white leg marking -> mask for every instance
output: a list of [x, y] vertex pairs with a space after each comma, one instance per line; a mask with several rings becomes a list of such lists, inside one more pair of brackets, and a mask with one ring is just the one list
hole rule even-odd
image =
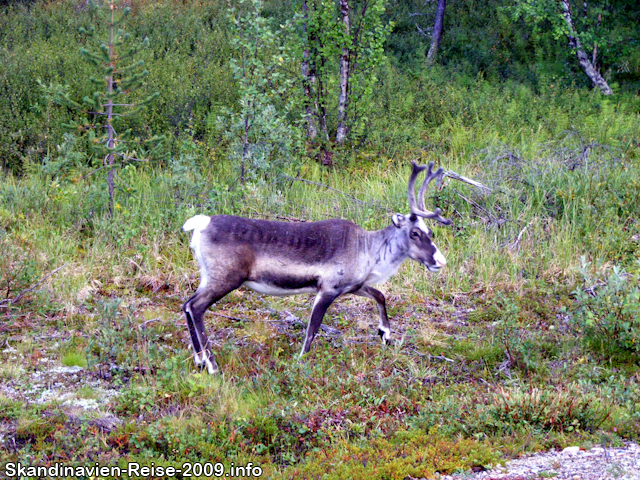
[[195, 352], [194, 353], [194, 362], [197, 367], [201, 367], [203, 365], [203, 361], [201, 358], [199, 353]]
[[381, 340], [383, 343], [388, 342], [390, 342], [391, 338], [391, 333], [390, 329], [384, 326], [380, 323], [378, 327], [379, 330], [383, 332], [383, 334]]
[[305, 352], [304, 351], [308, 334], [308, 326], [307, 328], [307, 332], [303, 341], [303, 344], [300, 352], [298, 358], [300, 361], [303, 357]]
[[204, 352], [203, 354], [204, 358], [204, 363], [206, 364], [207, 370], [209, 374], [214, 374], [218, 373], [218, 368], [216, 364], [215, 366], [208, 357], [209, 356], [204, 356]]

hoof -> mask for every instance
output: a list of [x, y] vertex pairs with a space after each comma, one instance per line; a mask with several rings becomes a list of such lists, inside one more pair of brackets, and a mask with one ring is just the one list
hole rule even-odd
[[216, 362], [214, 357], [209, 352], [208, 356], [204, 351], [200, 355], [196, 354], [195, 357], [195, 366], [201, 370], [206, 369], [209, 374], [220, 374], [220, 370]]
[[384, 331], [386, 330], [379, 329], [378, 332], [379, 337], [380, 336], [382, 344], [389, 345], [391, 344], [391, 336], [389, 331]]
[[221, 373], [219, 368], [215, 360], [211, 360], [207, 359], [205, 361], [205, 365], [208, 373], [212, 375], [219, 374]]

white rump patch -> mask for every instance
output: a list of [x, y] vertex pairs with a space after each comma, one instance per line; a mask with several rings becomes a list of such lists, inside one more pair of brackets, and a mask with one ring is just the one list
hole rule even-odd
[[201, 232], [210, 224], [211, 217], [204, 215], [196, 215], [185, 222], [183, 226], [183, 231], [193, 231], [192, 237], [190, 243], [191, 248], [194, 250], [195, 256], [199, 264], [201, 272], [201, 282], [197, 290], [201, 290], [205, 288], [207, 283], [207, 271], [201, 249]]
[[211, 219], [211, 217], [204, 215], [195, 215], [186, 221], [183, 226], [183, 231], [189, 231], [193, 230], [200, 231], [207, 227]]

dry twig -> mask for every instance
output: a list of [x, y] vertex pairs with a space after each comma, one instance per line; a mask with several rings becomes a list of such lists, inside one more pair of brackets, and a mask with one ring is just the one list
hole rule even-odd
[[7, 298], [0, 301], [0, 307], [5, 307], [5, 308], [9, 305], [15, 304], [25, 295], [36, 289], [37, 287], [58, 271], [67, 266], [67, 264], [63, 264], [63, 265], [55, 269], [49, 273], [40, 280], [35, 284], [19, 293], [15, 298], [11, 299]]
[[451, 178], [455, 180], [458, 180], [471, 185], [485, 190], [488, 192], [492, 192], [494, 190], [489, 187], [481, 183], [463, 176], [458, 174], [455, 172], [448, 170], [442, 174], [447, 177]]
[[519, 233], [516, 239], [511, 243], [507, 243], [507, 247], [509, 251], [519, 250], [521, 240], [523, 235], [528, 228], [533, 222], [533, 218]]

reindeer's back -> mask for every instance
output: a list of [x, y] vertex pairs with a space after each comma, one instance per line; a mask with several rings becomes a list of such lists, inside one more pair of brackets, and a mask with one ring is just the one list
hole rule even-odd
[[336, 260], [346, 255], [353, 255], [350, 251], [357, 246], [365, 231], [353, 223], [345, 220], [335, 219], [316, 222], [286, 222], [250, 219], [235, 216], [221, 215], [212, 217], [208, 225], [202, 232], [204, 241], [211, 247], [223, 247], [235, 249], [245, 247], [255, 255], [294, 260], [298, 263], [316, 264]]

